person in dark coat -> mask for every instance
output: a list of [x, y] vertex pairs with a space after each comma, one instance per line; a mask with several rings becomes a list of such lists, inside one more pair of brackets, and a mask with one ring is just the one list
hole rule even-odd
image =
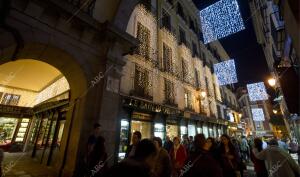
[[226, 177], [236, 177], [239, 170], [238, 167], [239, 162], [239, 158], [238, 153], [231, 141], [229, 136], [225, 134], [224, 133], [221, 137], [221, 142], [218, 152], [219, 150], [220, 156], [220, 160], [221, 166], [223, 170], [223, 176]]
[[192, 151], [188, 161], [181, 171], [181, 172], [180, 176], [187, 177], [222, 177], [222, 170], [218, 162], [214, 158], [212, 154], [213, 143], [212, 139], [208, 139], [206, 140], [203, 134], [197, 134], [194, 139], [194, 151]]
[[261, 152], [263, 149], [262, 145], [263, 143], [261, 139], [259, 138], [255, 138], [254, 141], [254, 146], [250, 152], [250, 156], [252, 163], [253, 161], [255, 172], [256, 172], [256, 176], [259, 177], [268, 177], [268, 174], [267, 169], [266, 169], [264, 160], [260, 160], [255, 157], [253, 153], [253, 151]]
[[[87, 153], [86, 160], [87, 170], [86, 174], [96, 176], [94, 177], [100, 176], [104, 173], [107, 168], [106, 163], [107, 155], [104, 143], [105, 143], [105, 139], [101, 136], [100, 135], [100, 129], [101, 125], [97, 123], [95, 124], [94, 125], [94, 130], [92, 135], [90, 137], [89, 135], [87, 146]], [[101, 168], [98, 167], [102, 166], [101, 167]]]
[[133, 157], [125, 159], [111, 168], [105, 176], [106, 177], [152, 177], [153, 173], [151, 169], [153, 169], [157, 151], [156, 150], [155, 144], [151, 140], [147, 139], [143, 139], [138, 143], [136, 147], [135, 154]]
[[153, 141], [156, 147], [157, 151], [156, 159], [155, 161], [154, 170], [155, 176], [153, 177], [170, 177], [171, 175], [171, 161], [168, 152], [163, 148], [162, 147], [162, 142], [161, 138], [157, 137], [155, 137], [154, 136]]
[[168, 135], [167, 137], [166, 135], [166, 140], [164, 144], [164, 148], [168, 151], [168, 154], [173, 146], [173, 143]]
[[132, 143], [127, 149], [125, 154], [125, 158], [129, 158], [134, 156], [135, 154], [136, 147], [139, 142], [140, 142], [142, 137], [141, 132], [137, 131], [135, 131], [132, 136]]

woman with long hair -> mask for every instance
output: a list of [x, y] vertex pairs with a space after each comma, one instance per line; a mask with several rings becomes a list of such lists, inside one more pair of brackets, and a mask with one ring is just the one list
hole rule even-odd
[[260, 160], [256, 158], [254, 154], [256, 152], [254, 151], [261, 152], [263, 149], [263, 143], [261, 139], [259, 138], [255, 138], [254, 141], [254, 146], [250, 153], [250, 157], [252, 162], [253, 162], [255, 171], [256, 172], [256, 176], [259, 177], [268, 177], [268, 173], [266, 168], [265, 165], [264, 160]]
[[219, 149], [219, 154], [221, 166], [223, 170], [223, 176], [226, 177], [237, 177], [239, 160], [237, 151], [232, 143], [230, 138], [228, 135], [224, 134], [221, 137], [221, 143]]

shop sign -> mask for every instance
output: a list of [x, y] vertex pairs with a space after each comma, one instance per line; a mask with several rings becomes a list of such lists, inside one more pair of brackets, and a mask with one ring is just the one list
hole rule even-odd
[[4, 114], [19, 115], [27, 115], [32, 116], [33, 114], [33, 112], [31, 108], [23, 107], [14, 106], [6, 105], [0, 105], [0, 113]]
[[179, 112], [179, 110], [173, 109], [159, 105], [156, 104], [143, 101], [134, 99], [124, 99], [123, 101], [124, 105], [135, 108], [152, 112], [156, 112], [166, 114], [178, 114]]

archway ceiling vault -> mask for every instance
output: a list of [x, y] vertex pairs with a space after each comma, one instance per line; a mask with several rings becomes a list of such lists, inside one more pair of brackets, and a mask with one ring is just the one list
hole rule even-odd
[[0, 65], [0, 85], [2, 86], [6, 86], [15, 88], [24, 89], [32, 91], [39, 92], [52, 83], [59, 77], [62, 75], [61, 72], [54, 67], [46, 63], [35, 60], [27, 59], [25, 60], [21, 60], [13, 61]]

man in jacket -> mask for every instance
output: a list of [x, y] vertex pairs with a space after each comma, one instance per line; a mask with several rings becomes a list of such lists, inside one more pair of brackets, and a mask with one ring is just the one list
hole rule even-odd
[[292, 157], [286, 152], [278, 146], [278, 143], [276, 139], [272, 139], [269, 143], [269, 147], [264, 150], [260, 152], [254, 151], [253, 152], [256, 157], [257, 158], [261, 160], [265, 160], [267, 171], [268, 169], [269, 176], [274, 177], [295, 177], [295, 175], [300, 175], [300, 168]]
[[135, 131], [132, 136], [132, 144], [128, 147], [126, 151], [125, 158], [130, 158], [134, 156], [135, 155], [135, 151], [138, 143], [140, 142], [142, 137], [141, 132], [137, 131]]

